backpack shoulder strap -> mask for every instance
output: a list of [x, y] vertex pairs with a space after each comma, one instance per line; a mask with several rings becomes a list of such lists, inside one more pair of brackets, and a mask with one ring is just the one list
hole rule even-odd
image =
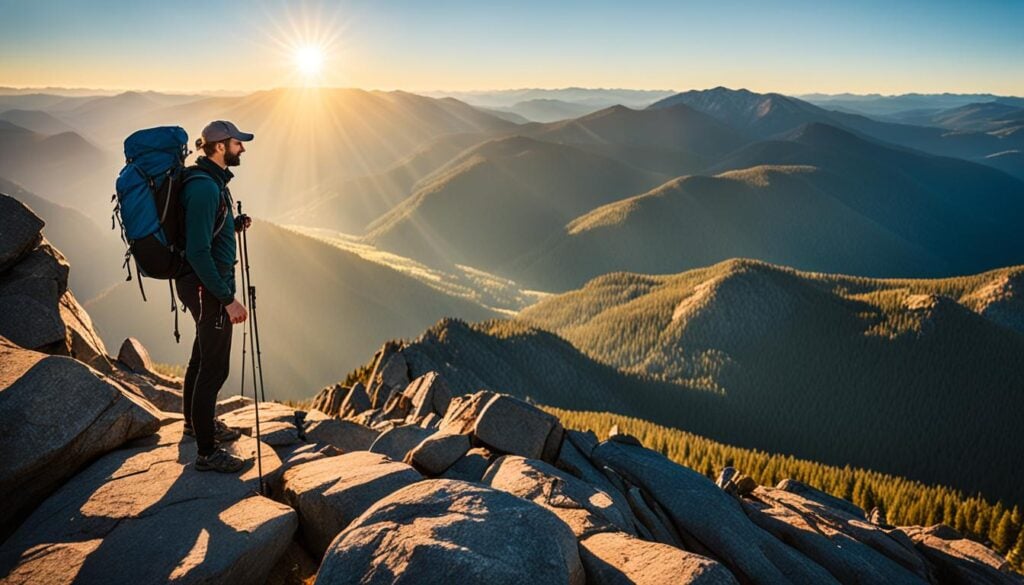
[[184, 168], [184, 178], [182, 182], [182, 185], [186, 184], [194, 179], [205, 178], [214, 182], [223, 190], [224, 186], [208, 171], [197, 165], [192, 165]]
[[215, 222], [216, 226], [213, 233], [214, 237], [220, 233], [226, 222], [229, 211], [228, 209], [229, 205], [225, 198], [226, 185], [223, 184], [215, 177], [206, 170], [196, 164], [185, 168], [185, 176], [182, 182], [182, 188], [192, 180], [199, 179], [204, 177], [208, 180], [212, 181], [219, 187], [221, 200], [224, 210], [219, 210]]

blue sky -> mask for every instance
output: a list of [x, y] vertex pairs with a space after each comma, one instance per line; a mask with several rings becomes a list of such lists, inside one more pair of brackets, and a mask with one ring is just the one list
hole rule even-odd
[[[720, 85], [786, 93], [826, 93], [984, 92], [1024, 96], [1024, 1], [765, 2], [568, 2], [362, 1], [328, 2], [295, 1], [119, 2], [108, 1], [0, 0], [0, 85], [87, 87], [191, 91], [207, 89], [250, 90], [303, 83], [417, 91], [582, 86], [689, 90]], [[298, 73], [292, 56], [297, 46], [316, 45], [324, 52], [325, 69], [313, 79]]]

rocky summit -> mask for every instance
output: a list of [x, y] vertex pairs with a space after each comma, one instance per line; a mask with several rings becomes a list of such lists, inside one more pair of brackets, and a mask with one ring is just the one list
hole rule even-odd
[[43, 222], [14, 198], [0, 196], [0, 461], [4, 505], [0, 510], [0, 583], [269, 583], [582, 584], [1023, 583], [1002, 556], [944, 526], [891, 526], [877, 510], [872, 514], [796, 480], [762, 487], [737, 469], [723, 469], [717, 482], [672, 461], [619, 429], [575, 430], [536, 405], [489, 388], [458, 396], [437, 370], [425, 371], [395, 343], [384, 345], [364, 382], [323, 388], [307, 409], [233, 395], [218, 403], [218, 416], [245, 435], [228, 447], [237, 455], [261, 460], [237, 474], [198, 473], [194, 468], [195, 442], [182, 432], [180, 380], [156, 372], [143, 344], [131, 338], [111, 357], [67, 286], [68, 262], [42, 235]]

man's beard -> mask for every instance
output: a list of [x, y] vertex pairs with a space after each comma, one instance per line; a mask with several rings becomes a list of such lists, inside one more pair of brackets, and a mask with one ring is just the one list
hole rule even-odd
[[225, 166], [240, 166], [240, 154], [234, 154], [229, 152], [225, 152], [224, 156]]

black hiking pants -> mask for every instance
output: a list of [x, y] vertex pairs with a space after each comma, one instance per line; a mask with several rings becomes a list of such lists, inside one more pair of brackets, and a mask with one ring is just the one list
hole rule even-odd
[[214, 437], [215, 433], [214, 420], [218, 393], [228, 377], [232, 334], [232, 325], [222, 304], [203, 287], [197, 275], [191, 273], [176, 280], [177, 294], [196, 323], [196, 334], [183, 385], [183, 413], [185, 421], [194, 429], [199, 454], [204, 456], [212, 453], [215, 449]]

